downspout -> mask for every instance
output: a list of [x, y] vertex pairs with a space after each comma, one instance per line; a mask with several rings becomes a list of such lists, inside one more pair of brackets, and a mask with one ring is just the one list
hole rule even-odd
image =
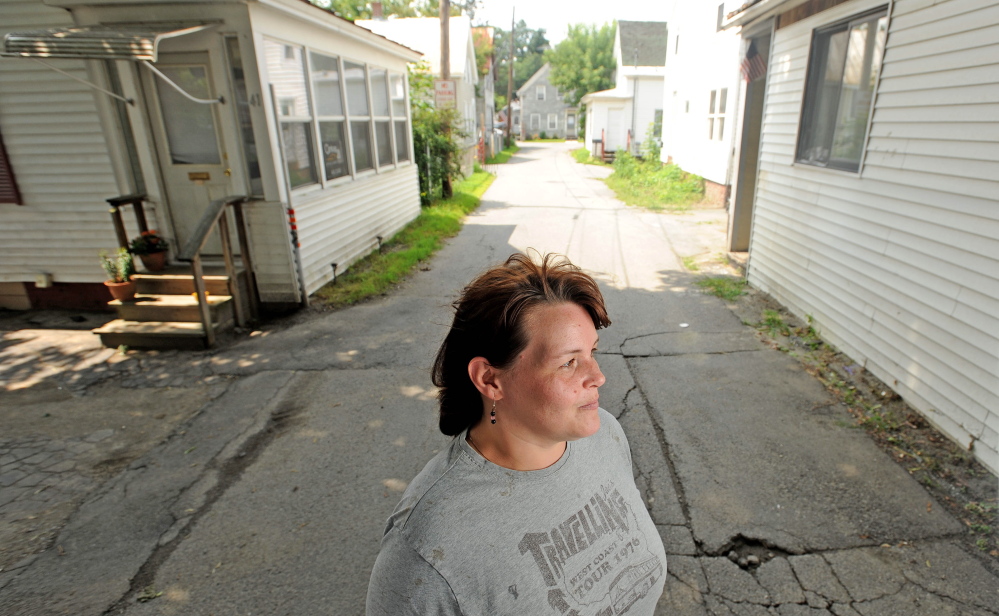
[[276, 92], [273, 84], [269, 84], [272, 106], [272, 111], [276, 126], [280, 156], [280, 164], [282, 171], [282, 177], [287, 196], [287, 206], [286, 211], [288, 218], [292, 246], [300, 293], [300, 304], [304, 307], [309, 307], [309, 299], [305, 283], [296, 218], [292, 202], [292, 191], [285, 153], [283, 138], [278, 112]]

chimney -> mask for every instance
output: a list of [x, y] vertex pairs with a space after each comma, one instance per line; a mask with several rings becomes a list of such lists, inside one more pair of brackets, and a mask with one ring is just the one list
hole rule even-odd
[[383, 19], [383, 11], [381, 2], [372, 2], [372, 19]]

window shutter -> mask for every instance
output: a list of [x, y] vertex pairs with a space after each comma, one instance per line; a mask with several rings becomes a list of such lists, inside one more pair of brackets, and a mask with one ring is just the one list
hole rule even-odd
[[0, 135], [0, 203], [22, 204], [21, 196], [17, 187], [12, 169], [3, 144], [2, 135]]

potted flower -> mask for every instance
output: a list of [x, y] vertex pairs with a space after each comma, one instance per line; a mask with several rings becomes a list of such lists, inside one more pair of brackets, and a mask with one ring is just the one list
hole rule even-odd
[[155, 230], [142, 231], [140, 236], [133, 239], [131, 243], [130, 252], [135, 255], [139, 256], [145, 268], [150, 271], [159, 271], [163, 270], [166, 264], [166, 260], [168, 245], [167, 241], [157, 234]]
[[122, 247], [113, 255], [109, 256], [105, 250], [100, 253], [102, 266], [109, 278], [105, 283], [115, 300], [126, 301], [133, 299], [135, 295], [135, 283], [131, 281], [131, 277], [134, 273], [134, 263], [132, 254], [126, 249]]

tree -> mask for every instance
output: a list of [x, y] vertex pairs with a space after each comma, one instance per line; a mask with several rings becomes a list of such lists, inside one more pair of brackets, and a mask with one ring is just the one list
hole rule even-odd
[[563, 94], [566, 101], [570, 106], [576, 106], [585, 94], [611, 88], [614, 84], [613, 77], [616, 64], [613, 55], [613, 49], [616, 27], [616, 23], [601, 26], [577, 24], [569, 26], [568, 36], [553, 49], [544, 54], [546, 61], [550, 62], [552, 67], [549, 79]]
[[[382, 0], [382, 13], [386, 16], [392, 15], [399, 17], [437, 17], [439, 13], [439, 0]], [[368, 0], [309, 0], [313, 4], [333, 11], [339, 16], [352, 21], [359, 19], [372, 19], [372, 2]], [[472, 18], [479, 0], [452, 0], [451, 5], [451, 15], [467, 14]]]
[[421, 204], [427, 205], [444, 197], [443, 186], [449, 181], [461, 177], [461, 171], [459, 162], [461, 149], [459, 142], [464, 136], [459, 127], [460, 116], [456, 109], [438, 109], [433, 105], [434, 77], [425, 61], [408, 67], [414, 151], [419, 183]]
[[473, 42], [478, 73], [480, 77], [485, 77], [488, 73], [490, 65], [490, 60], [494, 53], [494, 45], [486, 32], [482, 29], [473, 29]]
[[[516, 35], [514, 39], [514, 90], [519, 89], [544, 63], [544, 53], [550, 49], [550, 44], [545, 35], [545, 29], [530, 29], [522, 19], [516, 25], [515, 29]], [[496, 92], [506, 92], [509, 68], [510, 44], [510, 32], [496, 27], [494, 39], [494, 51], [496, 71]]]

